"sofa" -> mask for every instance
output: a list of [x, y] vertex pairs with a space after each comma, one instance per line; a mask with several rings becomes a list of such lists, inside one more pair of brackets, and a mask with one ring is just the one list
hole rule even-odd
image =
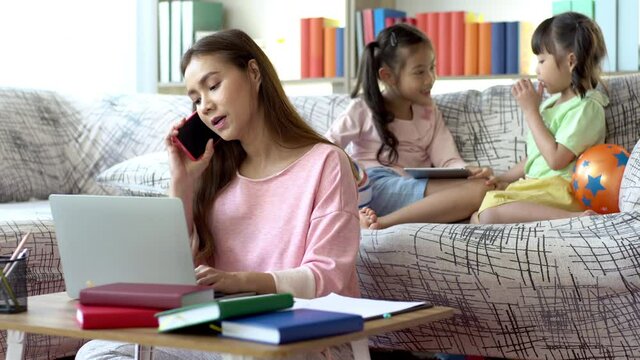
[[[631, 152], [620, 189], [620, 213], [560, 220], [502, 225], [438, 224], [406, 224], [382, 230], [363, 230], [357, 267], [363, 298], [425, 301], [458, 309], [453, 319], [369, 339], [372, 346], [417, 351], [459, 353], [516, 359], [603, 359], [640, 358], [640, 140], [640, 73], [606, 78], [611, 105], [606, 108], [607, 142], [621, 145]], [[34, 235], [29, 242], [28, 293], [34, 295], [65, 291], [53, 224], [46, 198], [53, 193], [74, 193], [147, 196], [165, 196], [169, 175], [162, 139], [173, 121], [189, 113], [191, 104], [186, 96], [147, 94], [124, 94], [89, 97], [34, 89], [0, 88], [0, 219], [0, 255], [8, 255], [28, 230]], [[468, 90], [434, 96], [463, 158], [470, 163], [490, 166], [498, 173], [506, 171], [525, 155], [527, 126], [508, 86], [500, 85], [482, 91]], [[347, 95], [290, 97], [297, 110], [321, 134], [350, 102]], [[50, 359], [71, 355], [82, 344], [82, 340], [27, 334], [25, 359]], [[6, 351], [6, 332], [0, 332], [0, 350]]]

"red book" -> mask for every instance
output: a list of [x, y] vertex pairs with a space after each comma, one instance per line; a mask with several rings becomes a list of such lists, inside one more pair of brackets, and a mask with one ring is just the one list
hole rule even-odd
[[206, 286], [194, 285], [160, 284], [118, 283], [114, 283], [82, 289], [78, 298], [81, 304], [86, 305], [118, 306], [131, 307], [142, 307], [162, 309], [171, 309], [211, 301], [214, 299], [214, 292], [213, 288]]
[[364, 43], [365, 47], [368, 43], [375, 41], [374, 22], [373, 13], [373, 9], [369, 8], [362, 10], [363, 34], [364, 32]]
[[301, 78], [310, 78], [310, 18], [302, 18], [301, 21]]
[[462, 11], [456, 11], [451, 13], [451, 51], [450, 49], [451, 57], [451, 64], [450, 75], [457, 76], [462, 76], [464, 73], [465, 45], [465, 17], [466, 13]]
[[451, 46], [452, 36], [451, 32], [452, 12], [440, 12], [438, 18], [438, 39], [436, 51], [436, 67], [438, 76], [451, 76], [452, 47]]
[[416, 14], [416, 27], [421, 30], [424, 34], [428, 36], [427, 26], [428, 22], [428, 17], [427, 13], [420, 13]]
[[82, 329], [99, 329], [122, 328], [145, 327], [158, 327], [158, 321], [155, 314], [162, 311], [161, 309], [147, 308], [116, 307], [104, 306], [90, 306], [81, 304], [77, 304], [76, 319]]

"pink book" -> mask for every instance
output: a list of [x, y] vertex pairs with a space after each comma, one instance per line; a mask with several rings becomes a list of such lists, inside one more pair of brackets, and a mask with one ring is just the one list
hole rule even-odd
[[451, 12], [450, 28], [451, 38], [451, 51], [450, 49], [451, 57], [451, 66], [450, 75], [455, 76], [462, 76], [464, 72], [465, 44], [465, 19], [466, 13], [463, 11]]
[[363, 9], [362, 12], [363, 29], [364, 35], [364, 43], [365, 47], [368, 43], [375, 41], [373, 13], [373, 9], [369, 8], [370, 9]]

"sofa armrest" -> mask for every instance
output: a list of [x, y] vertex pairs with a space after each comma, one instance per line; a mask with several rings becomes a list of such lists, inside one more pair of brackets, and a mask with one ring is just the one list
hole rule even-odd
[[631, 211], [640, 209], [640, 139], [635, 146], [627, 162], [620, 187], [619, 202], [619, 207], [621, 211]]

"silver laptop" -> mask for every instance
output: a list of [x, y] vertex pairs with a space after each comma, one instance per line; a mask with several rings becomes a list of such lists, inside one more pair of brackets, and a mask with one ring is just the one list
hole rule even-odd
[[116, 282], [195, 284], [196, 280], [183, 207], [180, 198], [158, 198], [115, 196], [73, 195], [51, 195], [49, 199], [55, 228], [67, 294], [72, 298], [78, 298], [80, 290], [86, 287]]

